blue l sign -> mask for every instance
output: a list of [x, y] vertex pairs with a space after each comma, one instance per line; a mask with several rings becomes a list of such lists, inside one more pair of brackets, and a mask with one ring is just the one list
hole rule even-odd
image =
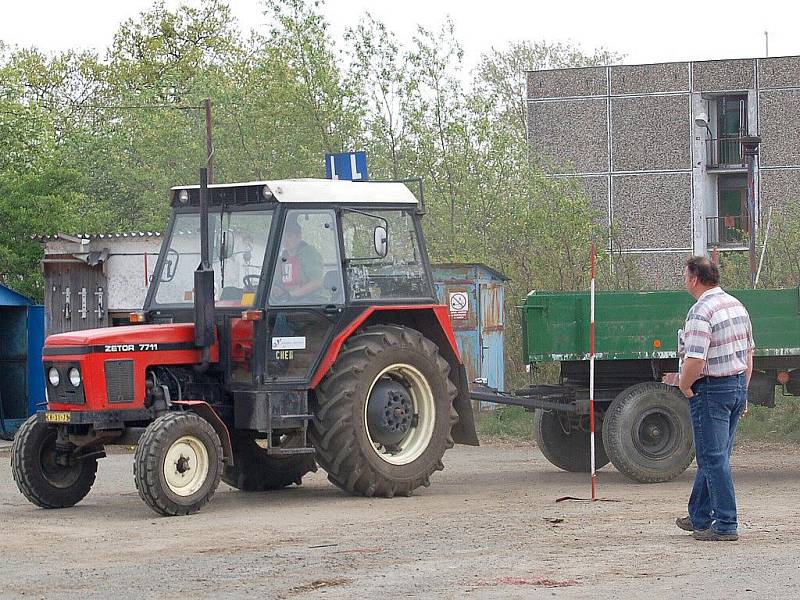
[[325, 160], [326, 178], [357, 181], [368, 181], [366, 153], [362, 151], [348, 153], [326, 154]]

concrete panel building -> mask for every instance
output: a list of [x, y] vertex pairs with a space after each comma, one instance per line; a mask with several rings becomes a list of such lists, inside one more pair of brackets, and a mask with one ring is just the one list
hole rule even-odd
[[[667, 288], [682, 285], [681, 265], [687, 254], [707, 254], [714, 248], [738, 253], [746, 249], [748, 236], [765, 223], [769, 208], [779, 209], [799, 200], [800, 174], [800, 57], [767, 58], [576, 68], [528, 72], [527, 99], [530, 149], [553, 177], [577, 177], [582, 180], [593, 207], [601, 214], [601, 222], [610, 224], [610, 250], [626, 256], [647, 288]], [[749, 215], [747, 199], [747, 173], [740, 139], [757, 135], [763, 138], [755, 168], [755, 214]]]

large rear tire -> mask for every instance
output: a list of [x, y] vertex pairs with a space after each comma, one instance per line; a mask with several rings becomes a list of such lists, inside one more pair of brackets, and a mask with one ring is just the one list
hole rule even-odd
[[612, 463], [621, 472], [633, 480], [643, 483], [658, 483], [672, 480], [685, 471], [694, 458], [694, 449], [691, 414], [688, 401], [677, 388], [656, 382], [647, 382], [635, 385], [623, 391], [611, 404], [606, 414], [603, 430], [603, 440]]
[[88, 494], [95, 480], [97, 468], [97, 458], [90, 457], [72, 462], [66, 467], [56, 463], [56, 447], [57, 429], [37, 421], [35, 414], [23, 424], [18, 431], [13, 444], [11, 461], [13, 476], [18, 488], [29, 501], [40, 507], [50, 509], [74, 506]]
[[[568, 419], [555, 411], [536, 410], [533, 419], [534, 438], [537, 445], [546, 459], [556, 467], [569, 472], [590, 472], [591, 468], [590, 443], [590, 434], [587, 427], [581, 428], [575, 427], [574, 418]], [[609, 459], [604, 448], [601, 436], [596, 433], [595, 438], [595, 465], [596, 471], [608, 464]]]
[[134, 460], [134, 479], [141, 498], [156, 512], [165, 516], [189, 515], [196, 512], [211, 499], [219, 484], [223, 461], [223, 453], [219, 437], [211, 425], [205, 419], [191, 412], [174, 412], [159, 417], [149, 425], [139, 441]]
[[453, 444], [451, 429], [458, 419], [452, 403], [458, 391], [449, 378], [449, 365], [441, 356], [436, 345], [416, 330], [396, 325], [369, 326], [348, 340], [330, 371], [317, 390], [310, 438], [317, 452], [317, 462], [326, 470], [330, 481], [347, 492], [358, 495], [391, 497], [397, 495], [410, 495], [415, 488], [429, 485], [432, 473], [443, 469], [442, 456]]
[[257, 492], [280, 489], [294, 484], [301, 485], [303, 476], [317, 469], [314, 457], [310, 455], [302, 455], [283, 457], [268, 456], [267, 450], [259, 445], [253, 435], [241, 432], [233, 435], [233, 443], [234, 465], [225, 465], [222, 475], [222, 481], [234, 488], [247, 492]]

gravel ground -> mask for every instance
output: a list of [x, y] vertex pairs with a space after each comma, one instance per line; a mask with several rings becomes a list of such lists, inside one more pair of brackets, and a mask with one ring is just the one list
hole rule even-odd
[[446, 470], [433, 478], [432, 485], [409, 498], [373, 499], [348, 497], [328, 483], [322, 471], [306, 478], [304, 485], [277, 492], [245, 494], [221, 485], [213, 501], [200, 514], [182, 518], [158, 518], [139, 498], [133, 484], [131, 454], [114, 454], [101, 461], [96, 486], [79, 506], [54, 512], [32, 507], [17, 490], [10, 472], [8, 446], [0, 447], [0, 598], [225, 598], [232, 597], [285, 598], [587, 598], [800, 598], [800, 446], [746, 445], [738, 447], [734, 459], [740, 514], [740, 542], [731, 543], [699, 543], [673, 525], [674, 517], [684, 514], [694, 468], [672, 483], [653, 485], [633, 484], [609, 466], [599, 473], [599, 494], [609, 502], [555, 502], [557, 497], [589, 495], [587, 476], [560, 472], [546, 462], [533, 444], [494, 444], [478, 448], [456, 447], [445, 455]]

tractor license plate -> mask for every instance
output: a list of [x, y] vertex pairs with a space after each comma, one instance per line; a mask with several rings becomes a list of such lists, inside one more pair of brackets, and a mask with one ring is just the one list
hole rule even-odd
[[49, 411], [45, 413], [45, 421], [49, 423], [70, 423], [71, 419], [71, 414], [72, 413], [68, 412]]

